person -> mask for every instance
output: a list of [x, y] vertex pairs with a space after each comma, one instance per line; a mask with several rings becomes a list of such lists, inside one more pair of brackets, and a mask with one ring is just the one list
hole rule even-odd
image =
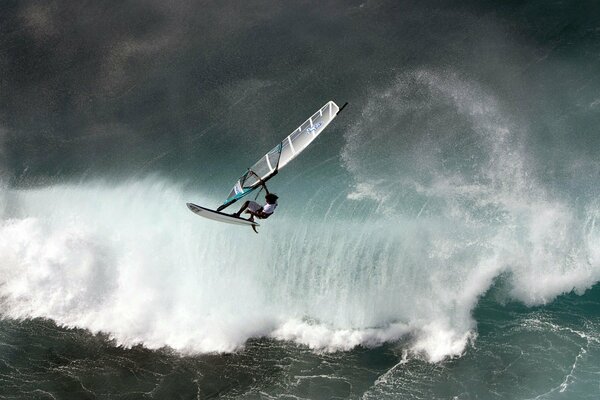
[[266, 205], [262, 206], [258, 203], [254, 201], [246, 201], [242, 206], [237, 213], [231, 214], [239, 218], [244, 211], [250, 215], [249, 221], [254, 221], [254, 217], [261, 219], [265, 219], [273, 214], [278, 204], [277, 203], [278, 196], [273, 193], [269, 193], [268, 190], [265, 196]]

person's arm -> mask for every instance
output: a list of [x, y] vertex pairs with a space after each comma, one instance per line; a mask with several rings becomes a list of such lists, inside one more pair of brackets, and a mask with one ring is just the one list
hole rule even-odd
[[261, 184], [265, 190], [266, 192], [266, 194], [270, 194], [270, 193], [267, 187], [265, 182], [261, 180]]
[[267, 187], [265, 182], [259, 177], [257, 176], [259, 181], [261, 185], [264, 189], [266, 192], [266, 194], [269, 194], [270, 193]]

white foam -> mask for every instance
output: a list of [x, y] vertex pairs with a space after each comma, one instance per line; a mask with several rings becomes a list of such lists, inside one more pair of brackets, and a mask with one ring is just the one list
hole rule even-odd
[[349, 350], [360, 345], [367, 347], [375, 347], [387, 342], [393, 341], [398, 339], [410, 332], [409, 328], [405, 324], [395, 323], [383, 328], [361, 329], [331, 329], [325, 325], [312, 323], [295, 319], [287, 321], [270, 335], [276, 339], [293, 341], [307, 346], [311, 349], [329, 351]]
[[470, 325], [468, 313], [457, 310], [446, 278], [430, 279], [431, 272], [444, 272], [444, 265], [433, 265], [429, 272], [420, 262], [420, 257], [429, 248], [413, 238], [416, 227], [407, 222], [403, 231], [394, 231], [383, 221], [369, 225], [344, 221], [336, 223], [312, 222], [309, 229], [299, 230], [297, 222], [283, 212], [278, 215], [277, 224], [266, 224], [262, 235], [203, 220], [190, 213], [183, 204], [192, 198], [179, 187], [154, 178], [118, 185], [97, 184], [56, 186], [26, 191], [7, 190], [7, 195], [16, 206], [5, 212], [0, 228], [1, 314], [14, 318], [45, 317], [64, 325], [109, 333], [119, 344], [127, 346], [142, 343], [151, 349], [166, 346], [185, 352], [227, 352], [240, 348], [249, 337], [267, 336], [296, 342], [323, 351], [347, 350], [358, 345], [375, 346], [387, 341], [393, 341], [409, 333], [418, 337], [428, 324], [449, 325], [448, 315]]
[[2, 277], [3, 314], [14, 318], [46, 317], [68, 326], [76, 326], [109, 333], [124, 345], [143, 343], [153, 348], [167, 345], [177, 349], [192, 349], [196, 351], [231, 351], [243, 344], [248, 337], [264, 333], [259, 327], [265, 324], [262, 305], [258, 306], [252, 284], [237, 276], [238, 268], [223, 268], [219, 255], [231, 245], [217, 227], [211, 231], [213, 239], [205, 246], [200, 245], [209, 235], [200, 236], [196, 229], [198, 221], [186, 209], [181, 193], [159, 181], [149, 181], [109, 188], [102, 184], [83, 187], [63, 186], [13, 193], [18, 198], [19, 210], [12, 218], [3, 220], [0, 230], [0, 273]]
[[425, 354], [430, 362], [438, 362], [448, 357], [456, 357], [462, 355], [466, 348], [469, 341], [474, 340], [476, 336], [473, 331], [457, 330], [448, 325], [441, 325], [437, 322], [433, 322], [423, 327], [415, 342], [411, 347], [412, 352]]

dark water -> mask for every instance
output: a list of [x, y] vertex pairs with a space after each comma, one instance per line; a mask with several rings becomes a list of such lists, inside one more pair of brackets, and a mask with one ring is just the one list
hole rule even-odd
[[[4, 398], [209, 398], [595, 399], [599, 397], [600, 161], [600, 4], [595, 1], [437, 1], [204, 2], [122, 1], [5, 1], [0, 4], [0, 299], [0, 396]], [[281, 197], [277, 215], [262, 224], [260, 234], [201, 220], [184, 208], [187, 201], [216, 207], [243, 170], [329, 100], [351, 104], [311, 146], [269, 183]]]

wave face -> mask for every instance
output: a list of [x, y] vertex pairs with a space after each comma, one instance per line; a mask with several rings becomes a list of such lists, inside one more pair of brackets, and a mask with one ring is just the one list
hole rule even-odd
[[[528, 306], [546, 304], [562, 293], [582, 293], [600, 280], [598, 117], [600, 108], [597, 51], [597, 22], [594, 5], [553, 4], [541, 18], [537, 6], [474, 2], [458, 6], [435, 1], [398, 6], [396, 2], [325, 2], [318, 8], [267, 2], [233, 7], [182, 2], [177, 7], [158, 2], [81, 7], [79, 1], [46, 6], [25, 2], [4, 5], [0, 17], [8, 35], [2, 35], [0, 116], [0, 312], [4, 318], [48, 318], [60, 324], [109, 334], [120, 345], [168, 346], [184, 353], [233, 352], [254, 336], [292, 341], [319, 351], [335, 351], [405, 340], [408, 351], [433, 362], [462, 354], [478, 333], [472, 310], [493, 284], [500, 302], [519, 301]], [[199, 219], [184, 207], [190, 201], [209, 206], [219, 204], [236, 175], [329, 99], [351, 104], [317, 141], [272, 181], [281, 203], [276, 216], [262, 223], [260, 236], [249, 230]]]

